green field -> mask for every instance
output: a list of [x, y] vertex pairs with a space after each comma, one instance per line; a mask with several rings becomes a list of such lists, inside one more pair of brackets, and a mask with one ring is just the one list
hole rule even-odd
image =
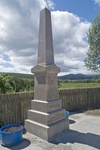
[[59, 89], [74, 89], [87, 88], [100, 88], [100, 83], [96, 83], [92, 82], [94, 83], [60, 83]]
[[100, 116], [100, 109], [90, 109], [92, 110], [88, 110], [84, 112], [85, 114], [90, 115], [95, 115]]
[[[29, 92], [34, 91], [34, 80], [33, 75], [22, 74], [6, 73], [1, 73], [0, 76], [0, 94], [16, 93], [21, 92]], [[58, 88], [62, 90], [63, 89], [73, 89], [90, 88], [100, 88], [100, 78], [98, 77], [90, 79], [73, 80], [66, 80], [58, 79]]]

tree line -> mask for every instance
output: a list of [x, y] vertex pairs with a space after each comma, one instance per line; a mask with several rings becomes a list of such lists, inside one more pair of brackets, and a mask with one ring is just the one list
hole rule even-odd
[[33, 91], [34, 89], [34, 79], [31, 78], [19, 77], [16, 75], [13, 76], [5, 74], [1, 74], [0, 77], [0, 94], [15, 93], [20, 92]]

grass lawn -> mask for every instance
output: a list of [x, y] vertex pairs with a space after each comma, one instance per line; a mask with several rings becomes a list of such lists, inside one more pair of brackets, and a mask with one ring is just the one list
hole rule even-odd
[[100, 116], [100, 109], [96, 109], [92, 110], [88, 110], [83, 113], [90, 115], [95, 115]]
[[100, 88], [100, 83], [60, 83], [60, 89], [59, 87], [60, 91], [62, 89], [73, 89], [86, 88]]

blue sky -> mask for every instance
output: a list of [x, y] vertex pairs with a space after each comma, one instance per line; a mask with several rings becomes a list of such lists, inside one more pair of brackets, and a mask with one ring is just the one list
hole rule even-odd
[[46, 7], [51, 10], [52, 24], [54, 52], [55, 62], [61, 69], [60, 75], [72, 73], [76, 74], [78, 73], [89, 74], [94, 73], [87, 70], [84, 65], [84, 58], [86, 57], [86, 53], [88, 49], [87, 37], [87, 33], [96, 15], [100, 15], [100, 0], [28, 0], [0, 0], [0, 72], [6, 72], [31, 73], [31, 68], [36, 65], [37, 61], [38, 39], [39, 24], [39, 20], [40, 10]]
[[55, 9], [53, 10], [67, 11], [71, 13], [75, 14], [82, 18], [91, 22], [92, 22], [97, 14], [100, 14], [100, 8], [98, 4], [94, 4], [93, 0], [58, 0], [60, 1], [56, 0], [53, 0], [53, 1], [55, 4]]

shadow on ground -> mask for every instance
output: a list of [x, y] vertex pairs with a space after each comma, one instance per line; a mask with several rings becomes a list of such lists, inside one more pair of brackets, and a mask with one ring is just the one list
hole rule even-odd
[[74, 124], [76, 121], [69, 119], [69, 124]]
[[8, 149], [13, 150], [17, 150], [24, 149], [30, 145], [32, 143], [27, 139], [23, 138], [22, 142], [17, 145], [16, 145], [12, 147], [7, 147]]
[[68, 130], [70, 131], [65, 132], [57, 137], [53, 142], [54, 144], [58, 144], [63, 143], [63, 144], [72, 143], [72, 144], [77, 143], [88, 145], [95, 148], [100, 149], [100, 135], [98, 135], [91, 133], [84, 133], [73, 130]]

